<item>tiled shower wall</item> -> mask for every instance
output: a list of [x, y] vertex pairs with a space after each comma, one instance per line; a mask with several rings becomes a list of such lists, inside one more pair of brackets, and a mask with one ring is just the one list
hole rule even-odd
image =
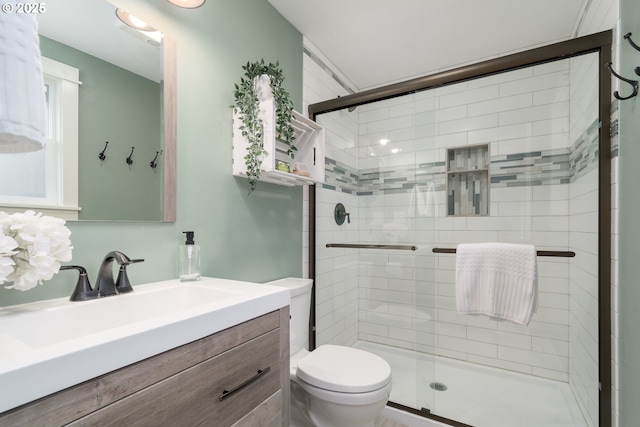
[[[316, 188], [316, 256], [315, 273], [317, 346], [329, 342], [351, 345], [358, 337], [358, 253], [354, 249], [325, 249], [325, 243], [358, 241], [357, 227], [346, 229], [337, 225], [334, 220], [333, 210], [336, 203], [341, 202], [351, 214], [352, 224], [357, 224], [359, 218], [357, 197], [346, 193], [342, 194], [329, 189]], [[314, 103], [347, 95], [356, 91], [354, 87], [345, 76], [341, 75], [330, 63], [309, 41], [305, 38], [303, 59], [304, 79], [304, 110], [306, 114], [308, 105]], [[355, 146], [357, 135], [357, 115], [345, 112], [332, 119], [331, 128], [326, 130], [326, 156], [357, 171], [357, 159]], [[308, 238], [304, 229], [303, 234], [305, 261], [302, 274], [305, 278], [308, 273]], [[305, 190], [305, 205], [308, 204], [308, 186]]]

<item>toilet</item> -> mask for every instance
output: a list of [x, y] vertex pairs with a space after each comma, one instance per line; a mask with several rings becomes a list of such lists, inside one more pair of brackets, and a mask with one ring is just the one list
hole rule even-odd
[[368, 352], [350, 347], [325, 344], [310, 352], [308, 348], [308, 337], [312, 279], [287, 278], [270, 282], [265, 284], [290, 288], [290, 343], [291, 427], [373, 427], [374, 420], [383, 410], [389, 398], [392, 386], [390, 366], [383, 358]]

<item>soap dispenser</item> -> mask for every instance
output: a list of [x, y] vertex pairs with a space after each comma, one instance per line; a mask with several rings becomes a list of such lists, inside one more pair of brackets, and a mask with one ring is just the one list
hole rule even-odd
[[180, 247], [179, 262], [180, 260], [180, 281], [195, 281], [200, 279], [200, 247], [194, 243], [194, 231], [185, 231], [186, 236], [186, 240], [184, 245]]

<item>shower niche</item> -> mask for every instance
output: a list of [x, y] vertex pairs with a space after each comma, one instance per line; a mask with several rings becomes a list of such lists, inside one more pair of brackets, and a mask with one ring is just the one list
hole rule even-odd
[[453, 148], [447, 150], [446, 174], [447, 216], [485, 216], [489, 214], [489, 187], [490, 183], [489, 174], [489, 167], [490, 161], [488, 145], [478, 145]]

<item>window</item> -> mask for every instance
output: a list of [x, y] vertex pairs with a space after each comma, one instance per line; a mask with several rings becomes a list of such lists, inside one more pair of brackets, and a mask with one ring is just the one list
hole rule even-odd
[[10, 213], [27, 209], [31, 209], [66, 219], [78, 219], [78, 118], [79, 70], [62, 63], [42, 57], [46, 99], [48, 110], [48, 125], [45, 149], [36, 152], [11, 154], [0, 154], [0, 209]]

